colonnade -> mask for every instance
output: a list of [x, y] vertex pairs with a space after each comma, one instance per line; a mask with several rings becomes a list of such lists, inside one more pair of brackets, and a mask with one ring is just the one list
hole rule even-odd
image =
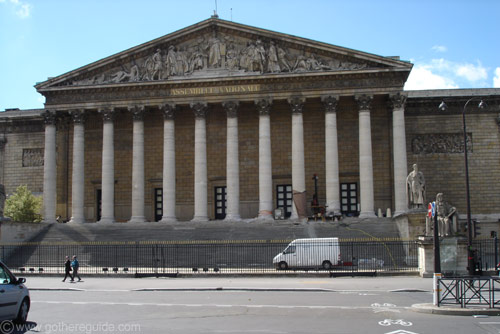
[[[375, 217], [374, 200], [371, 120], [370, 111], [373, 97], [368, 95], [354, 96], [359, 108], [359, 157], [361, 218]], [[273, 219], [273, 202], [270, 113], [273, 100], [268, 98], [255, 100], [255, 106], [259, 114], [259, 204], [258, 219]], [[321, 97], [325, 113], [325, 164], [327, 213], [341, 213], [339, 173], [339, 165], [336, 110], [339, 96], [330, 95]], [[195, 115], [194, 188], [194, 210], [193, 221], [208, 221], [208, 201], [206, 117], [208, 106], [206, 102], [196, 102], [189, 104]], [[240, 220], [238, 129], [238, 101], [224, 101], [222, 105], [227, 115], [227, 159], [226, 170], [227, 204], [226, 220]], [[175, 104], [167, 103], [159, 106], [164, 118], [163, 163], [163, 214], [161, 222], [176, 222], [175, 163]], [[404, 108], [406, 97], [401, 94], [390, 95], [393, 117], [393, 144], [395, 212], [400, 213], [407, 211], [405, 190], [407, 171]], [[145, 181], [144, 170], [144, 106], [133, 105], [128, 108], [133, 118], [132, 200], [130, 223], [146, 222], [144, 198]], [[103, 117], [102, 177], [102, 210], [100, 223], [115, 223], [114, 208], [114, 108], [104, 107], [98, 111]], [[73, 142], [72, 193], [72, 216], [70, 222], [84, 223], [84, 130], [85, 114], [83, 110], [71, 110], [70, 114], [73, 120], [74, 131]], [[45, 115], [44, 192], [44, 219], [48, 222], [55, 222], [56, 194], [56, 119], [54, 111], [46, 110]], [[292, 119], [292, 140], [291, 144], [292, 158], [292, 186], [294, 193], [305, 192], [305, 168], [303, 115], [305, 98], [292, 97], [288, 100]], [[298, 218], [297, 208], [293, 205], [292, 219]]]

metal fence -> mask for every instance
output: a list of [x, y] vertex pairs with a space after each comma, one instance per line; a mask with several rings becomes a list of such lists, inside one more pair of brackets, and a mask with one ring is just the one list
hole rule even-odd
[[460, 305], [461, 308], [467, 308], [467, 306], [478, 306], [492, 308], [498, 308], [500, 304], [500, 294], [496, 294], [500, 281], [499, 277], [476, 277], [451, 277], [438, 279], [438, 288], [439, 294], [437, 306], [452, 305]]
[[289, 265], [287, 270], [278, 270], [272, 259], [278, 254], [283, 252], [291, 240], [263, 240], [261, 241], [179, 241], [157, 242], [121, 242], [107, 243], [97, 242], [75, 243], [32, 243], [0, 245], [0, 259], [17, 274], [64, 273], [64, 256], [77, 255], [80, 263], [79, 272], [83, 274], [128, 274], [162, 276], [199, 273], [260, 274], [278, 274], [294, 272], [327, 271], [333, 274], [365, 274], [381, 272], [418, 272], [418, 247], [416, 241], [386, 240], [366, 240], [362, 241], [344, 240], [339, 241], [340, 257], [325, 269], [322, 262], [305, 267], [300, 265], [294, 266]]
[[499, 263], [498, 254], [498, 238], [492, 238], [488, 239], [478, 239], [473, 241], [472, 247], [475, 252], [475, 257], [476, 267], [477, 271], [481, 272], [490, 271], [494, 271], [498, 270], [498, 261]]

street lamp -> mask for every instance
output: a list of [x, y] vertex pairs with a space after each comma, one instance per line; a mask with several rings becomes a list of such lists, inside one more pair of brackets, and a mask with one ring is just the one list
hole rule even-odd
[[[468, 161], [467, 141], [466, 124], [466, 119], [465, 117], [466, 109], [469, 103], [477, 98], [473, 97], [466, 101], [462, 111], [463, 129], [464, 151], [465, 176], [466, 182], [466, 194], [467, 216], [467, 230], [468, 234], [467, 237], [468, 241], [467, 245], [468, 263], [468, 272], [470, 276], [474, 275], [475, 268], [474, 255], [472, 251], [472, 230], [470, 202], [470, 191], [469, 182]], [[443, 100], [439, 106], [439, 110], [445, 111], [449, 108]], [[486, 107], [486, 103], [481, 99], [479, 105], [478, 103], [478, 108], [483, 109]]]

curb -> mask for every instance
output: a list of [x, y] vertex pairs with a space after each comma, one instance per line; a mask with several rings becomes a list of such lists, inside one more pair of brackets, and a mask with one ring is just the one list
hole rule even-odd
[[455, 307], [438, 307], [431, 303], [425, 303], [421, 304], [415, 304], [411, 306], [410, 310], [419, 313], [432, 314], [441, 315], [464, 316], [500, 316], [500, 309], [495, 309], [479, 307], [461, 308], [459, 306]]

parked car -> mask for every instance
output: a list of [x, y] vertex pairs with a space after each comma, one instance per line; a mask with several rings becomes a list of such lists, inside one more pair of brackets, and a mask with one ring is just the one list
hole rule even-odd
[[17, 323], [25, 323], [27, 319], [30, 306], [30, 297], [28, 288], [24, 284], [27, 280], [24, 278], [16, 278], [7, 267], [5, 264], [0, 261], [0, 321], [7, 320], [12, 320]]

